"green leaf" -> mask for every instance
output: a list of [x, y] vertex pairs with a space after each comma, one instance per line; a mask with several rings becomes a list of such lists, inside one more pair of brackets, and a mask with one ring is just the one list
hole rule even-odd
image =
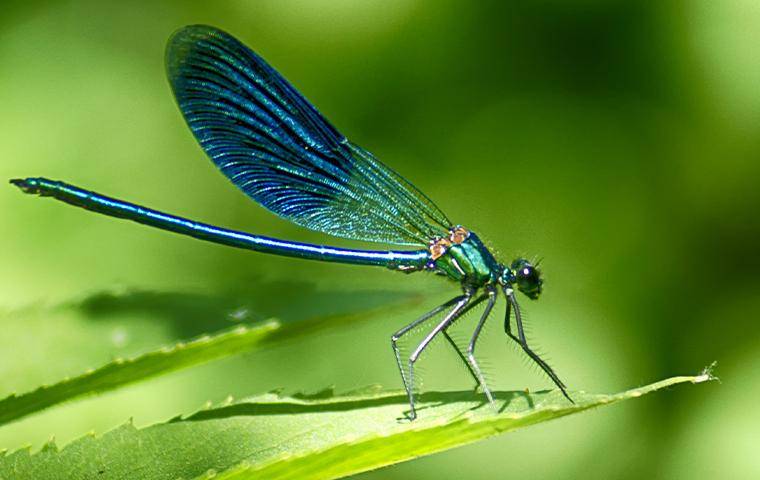
[[203, 336], [186, 343], [177, 343], [172, 347], [164, 348], [128, 359], [118, 358], [105, 365], [77, 376], [49, 385], [44, 385], [34, 390], [19, 395], [13, 394], [0, 401], [0, 426], [49, 407], [81, 396], [105, 392], [135, 382], [241, 352], [252, 348], [281, 328], [281, 324], [273, 319], [257, 325], [249, 326], [242, 325], [212, 336]]
[[128, 358], [117, 358], [95, 369], [45, 385], [21, 394], [11, 394], [0, 401], [0, 426], [55, 405], [81, 397], [106, 392], [133, 383], [257, 348], [264, 342], [276, 343], [359, 320], [372, 318], [373, 315], [403, 308], [416, 301], [414, 297], [396, 297], [393, 303], [359, 312], [326, 315], [295, 321], [270, 320], [253, 324], [242, 324], [213, 335], [203, 335], [187, 342], [180, 342]]
[[405, 418], [407, 399], [403, 393], [369, 389], [337, 396], [328, 390], [312, 395], [281, 396], [272, 393], [203, 410], [191, 415], [138, 430], [129, 423], [99, 437], [91, 435], [77, 440], [59, 451], [52, 441], [33, 455], [26, 448], [0, 458], [0, 478], [45, 480], [54, 478], [143, 479], [207, 478], [226, 479], [328, 479], [339, 478], [459, 446], [515, 429], [644, 395], [676, 384], [705, 382], [714, 378], [706, 371], [700, 375], [676, 377], [613, 395], [574, 392], [575, 404], [570, 404], [558, 391], [526, 392], [496, 392], [496, 411], [475, 392], [432, 392], [420, 396], [418, 420], [411, 422]]

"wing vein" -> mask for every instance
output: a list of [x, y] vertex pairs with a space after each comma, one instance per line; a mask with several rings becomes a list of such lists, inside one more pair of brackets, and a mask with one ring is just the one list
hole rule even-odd
[[212, 27], [197, 25], [184, 28], [173, 35], [167, 48], [167, 73], [179, 106], [191, 130], [209, 157], [234, 185], [267, 209], [304, 227], [347, 238], [401, 245], [421, 245], [437, 235], [445, 234], [451, 223], [429, 198], [365, 150], [347, 140], [289, 83], [261, 58], [230, 35]]

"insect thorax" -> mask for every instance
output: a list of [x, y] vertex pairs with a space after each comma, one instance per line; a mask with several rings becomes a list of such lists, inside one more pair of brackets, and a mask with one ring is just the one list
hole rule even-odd
[[499, 266], [491, 253], [474, 233], [461, 226], [451, 227], [448, 237], [441, 237], [432, 239], [429, 244], [430, 260], [429, 268], [445, 275], [452, 279], [474, 287], [480, 287], [492, 282], [496, 282], [499, 274]]

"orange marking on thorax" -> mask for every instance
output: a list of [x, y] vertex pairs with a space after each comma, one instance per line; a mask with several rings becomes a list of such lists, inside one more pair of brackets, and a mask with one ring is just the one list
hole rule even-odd
[[469, 238], [470, 233], [467, 229], [461, 226], [455, 226], [450, 231], [450, 241], [454, 244], [461, 244]]
[[450, 229], [448, 238], [437, 237], [431, 240], [428, 245], [432, 260], [436, 260], [446, 253], [447, 250], [453, 245], [458, 245], [464, 243], [471, 233], [465, 228], [461, 226], [457, 226]]
[[451, 243], [448, 239], [444, 238], [436, 238], [431, 240], [429, 244], [429, 249], [431, 256], [432, 260], [436, 260], [446, 253], [446, 252], [451, 245]]

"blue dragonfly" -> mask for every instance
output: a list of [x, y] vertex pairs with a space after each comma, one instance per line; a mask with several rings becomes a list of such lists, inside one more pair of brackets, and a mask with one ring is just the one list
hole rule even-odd
[[[259, 56], [229, 34], [210, 26], [194, 25], [181, 28], [169, 40], [166, 52], [167, 74], [181, 112], [201, 147], [226, 177], [249, 197], [279, 216], [310, 229], [345, 238], [415, 248], [399, 250], [359, 250], [295, 242], [230, 230], [183, 218], [92, 192], [66, 183], [39, 177], [10, 180], [24, 192], [53, 198], [92, 211], [224, 245], [271, 254], [328, 262], [385, 267], [403, 273], [430, 272], [457, 282], [463, 292], [392, 334], [391, 343], [410, 405], [409, 418], [415, 419], [415, 364], [434, 338], [441, 334], [461, 358], [490, 403], [495, 402], [474, 354], [478, 338], [494, 307], [499, 290], [506, 297], [505, 332], [549, 376], [569, 401], [573, 402], [555, 371], [530, 348], [525, 336], [515, 289], [535, 301], [543, 290], [539, 269], [521, 257], [508, 264], [499, 263], [474, 232], [452, 222], [427, 196], [371, 154], [339, 133], [295, 88]], [[464, 352], [447, 332], [456, 320], [481, 303], [487, 302]], [[397, 343], [404, 335], [433, 318], [440, 318], [407, 358], [403, 358]], [[517, 334], [510, 325], [513, 316]]]

